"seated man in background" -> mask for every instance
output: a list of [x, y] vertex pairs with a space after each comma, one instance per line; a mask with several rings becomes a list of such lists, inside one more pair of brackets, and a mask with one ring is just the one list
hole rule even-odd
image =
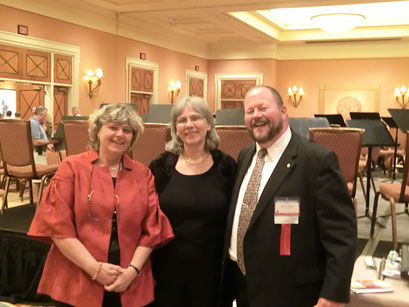
[[47, 109], [41, 106], [37, 106], [32, 117], [30, 117], [31, 135], [34, 147], [34, 159], [36, 164], [40, 164], [47, 165], [46, 152], [46, 146], [50, 150], [54, 150], [53, 144], [58, 142], [58, 140], [49, 140], [42, 126], [42, 125], [47, 117]]
[[75, 116], [81, 116], [79, 107], [75, 106], [73, 107], [72, 108], [72, 115]]

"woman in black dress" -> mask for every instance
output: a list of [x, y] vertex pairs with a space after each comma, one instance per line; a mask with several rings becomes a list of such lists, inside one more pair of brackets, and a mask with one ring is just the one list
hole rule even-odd
[[228, 210], [236, 165], [233, 158], [217, 149], [219, 142], [212, 113], [206, 101], [198, 97], [186, 97], [173, 106], [171, 114], [171, 129], [172, 139], [166, 146], [166, 151], [151, 163], [150, 167], [155, 177], [155, 183], [162, 211], [166, 214], [171, 223], [176, 238], [169, 244], [152, 253], [153, 271], [157, 284], [155, 288], [155, 306], [178, 307], [201, 306], [206, 307], [218, 305], [218, 294], [220, 279], [221, 260], [226, 218]]

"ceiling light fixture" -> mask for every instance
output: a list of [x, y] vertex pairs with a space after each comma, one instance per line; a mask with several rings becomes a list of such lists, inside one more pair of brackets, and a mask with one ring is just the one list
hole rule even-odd
[[356, 27], [360, 25], [365, 20], [365, 16], [360, 14], [348, 13], [330, 13], [328, 14], [324, 14], [316, 15], [311, 17], [311, 21], [317, 26], [323, 30], [330, 33], [343, 33], [348, 32], [352, 30]]

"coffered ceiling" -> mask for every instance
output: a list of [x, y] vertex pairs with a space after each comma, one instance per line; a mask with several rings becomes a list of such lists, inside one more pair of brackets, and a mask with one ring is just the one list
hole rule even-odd
[[[278, 0], [102, 0], [0, 0], [1, 4], [29, 11], [118, 35], [209, 59], [238, 58], [265, 58], [288, 59], [389, 57], [409, 57], [409, 1], [359, 1]], [[363, 14], [366, 18], [363, 24], [350, 32], [341, 34], [331, 34], [317, 28], [311, 21], [311, 16], [330, 12], [351, 13]]]

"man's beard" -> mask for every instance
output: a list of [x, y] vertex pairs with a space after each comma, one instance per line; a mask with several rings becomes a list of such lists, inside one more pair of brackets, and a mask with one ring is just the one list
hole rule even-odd
[[[261, 118], [252, 120], [250, 126], [248, 130], [253, 139], [257, 142], [261, 144], [265, 143], [272, 140], [273, 139], [279, 134], [283, 127], [283, 123], [281, 119], [276, 126], [271, 126], [271, 122], [264, 117]], [[258, 124], [267, 124], [268, 128], [267, 132], [263, 135], [255, 135], [254, 130], [253, 132], [254, 126], [254, 125]]]

